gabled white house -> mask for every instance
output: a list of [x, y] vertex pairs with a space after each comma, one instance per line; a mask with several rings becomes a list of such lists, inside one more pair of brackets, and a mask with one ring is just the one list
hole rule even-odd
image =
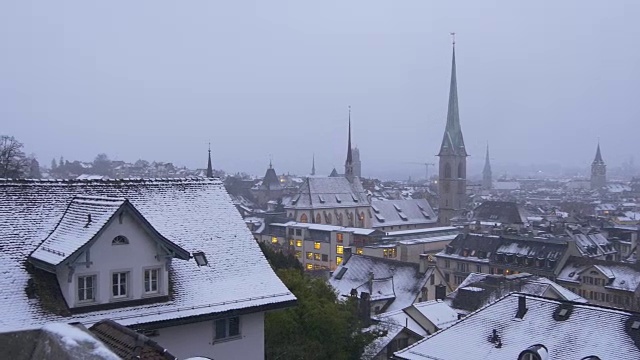
[[4, 313], [0, 320], [0, 332], [38, 328], [48, 322], [81, 323], [88, 327], [105, 318], [143, 332], [181, 358], [204, 356], [217, 359], [236, 358], [258, 359], [264, 357], [264, 312], [293, 305], [296, 299], [274, 274], [233, 204], [220, 181], [207, 179], [173, 179], [169, 180], [134, 180], [58, 181], [0, 180], [0, 274], [0, 306]]

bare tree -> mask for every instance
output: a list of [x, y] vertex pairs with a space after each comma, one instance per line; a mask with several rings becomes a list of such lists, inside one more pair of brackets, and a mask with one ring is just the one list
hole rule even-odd
[[19, 178], [24, 177], [29, 170], [32, 161], [26, 157], [22, 149], [24, 145], [12, 136], [0, 135], [0, 178]]

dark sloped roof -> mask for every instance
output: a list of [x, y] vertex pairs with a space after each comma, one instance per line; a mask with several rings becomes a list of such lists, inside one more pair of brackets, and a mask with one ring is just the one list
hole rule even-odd
[[372, 201], [372, 208], [374, 212], [372, 220], [374, 227], [398, 225], [423, 224], [436, 223], [437, 217], [426, 199], [407, 199], [405, 200], [394, 200]]
[[527, 217], [524, 209], [514, 202], [496, 201], [485, 201], [473, 210], [473, 221], [489, 222], [493, 222], [505, 224], [523, 224], [527, 222]]
[[110, 347], [114, 353], [126, 360], [132, 359], [149, 360], [173, 360], [177, 358], [171, 354], [168, 350], [146, 336], [121, 325], [109, 319], [100, 321], [89, 328], [92, 333], [105, 344]]

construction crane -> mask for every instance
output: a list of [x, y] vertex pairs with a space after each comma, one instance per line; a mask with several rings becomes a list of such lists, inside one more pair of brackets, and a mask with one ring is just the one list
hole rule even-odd
[[428, 182], [429, 178], [429, 166], [435, 166], [435, 164], [433, 163], [415, 162], [406, 162], [409, 164], [420, 165], [425, 166], [425, 178]]

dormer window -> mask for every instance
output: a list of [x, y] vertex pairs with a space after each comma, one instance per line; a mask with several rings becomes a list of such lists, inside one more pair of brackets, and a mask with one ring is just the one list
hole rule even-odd
[[192, 254], [198, 266], [207, 266], [208, 264], [207, 258], [203, 252], [197, 252]]
[[125, 236], [119, 235], [112, 240], [112, 245], [125, 245], [129, 244], [129, 240]]

